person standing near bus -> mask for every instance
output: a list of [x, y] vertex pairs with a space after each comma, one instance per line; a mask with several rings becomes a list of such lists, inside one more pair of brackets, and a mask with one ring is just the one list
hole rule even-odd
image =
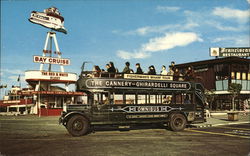
[[131, 72], [130, 67], [130, 63], [128, 62], [125, 63], [125, 68], [124, 68], [122, 73], [129, 74]]
[[136, 73], [134, 74], [143, 74], [143, 72], [140, 66], [140, 63], [136, 63]]

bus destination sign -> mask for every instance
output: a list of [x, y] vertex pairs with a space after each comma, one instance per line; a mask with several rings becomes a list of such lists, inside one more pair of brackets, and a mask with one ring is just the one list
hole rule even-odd
[[130, 89], [134, 88], [141, 89], [150, 89], [155, 88], [159, 89], [178, 90], [188, 90], [191, 88], [191, 84], [188, 82], [182, 82], [158, 81], [140, 80], [113, 79], [89, 79], [87, 80], [86, 81], [86, 87], [91, 89], [92, 88], [125, 88]]

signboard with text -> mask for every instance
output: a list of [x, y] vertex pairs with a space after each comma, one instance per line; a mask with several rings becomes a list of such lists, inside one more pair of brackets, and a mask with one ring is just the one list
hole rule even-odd
[[234, 57], [232, 56], [241, 57], [250, 57], [250, 47], [246, 47], [236, 48], [237, 47], [227, 48], [216, 47], [214, 48], [210, 48], [210, 56], [221, 57]]
[[33, 62], [37, 63], [50, 64], [66, 65], [70, 65], [70, 61], [69, 59], [57, 58], [52, 57], [40, 56], [33, 56]]
[[87, 79], [85, 83], [86, 87], [90, 89], [93, 88], [93, 89], [104, 88], [121, 88], [134, 89], [132, 88], [141, 89], [150, 89], [154, 88], [168, 90], [188, 90], [191, 88], [191, 84], [188, 82], [182, 82], [164, 81], [155, 81], [139, 80], [135, 80], [117, 79]]
[[26, 81], [29, 80], [27, 81], [31, 80], [30, 81], [34, 80], [38, 81], [36, 80], [44, 81], [42, 80], [46, 81], [47, 80], [52, 81], [56, 81], [61, 82], [59, 81], [72, 82], [76, 82], [77, 78], [77, 75], [75, 73], [61, 72], [57, 72], [41, 71], [26, 71], [25, 73], [25, 77]]

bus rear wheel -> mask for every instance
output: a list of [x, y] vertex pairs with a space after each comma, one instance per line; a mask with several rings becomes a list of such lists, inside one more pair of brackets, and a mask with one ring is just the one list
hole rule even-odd
[[85, 135], [89, 132], [90, 124], [88, 120], [84, 117], [80, 115], [75, 115], [71, 117], [68, 121], [66, 127], [69, 133], [73, 136], [80, 136]]
[[169, 124], [170, 129], [174, 131], [181, 131], [185, 129], [187, 122], [185, 116], [181, 114], [173, 114], [170, 119]]

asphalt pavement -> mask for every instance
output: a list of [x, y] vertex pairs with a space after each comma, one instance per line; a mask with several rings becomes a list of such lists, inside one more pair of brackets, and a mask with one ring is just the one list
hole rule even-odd
[[207, 127], [190, 127], [181, 132], [174, 132], [162, 127], [141, 127], [128, 131], [119, 131], [118, 129], [110, 128], [103, 129], [99, 127], [95, 132], [85, 136], [79, 137], [74, 137], [70, 136], [65, 128], [58, 124], [58, 117], [42, 117], [40, 118], [36, 116], [0, 116], [0, 156], [51, 156], [135, 156], [219, 156], [248, 156], [250, 152], [250, 131], [249, 116], [240, 115], [239, 121], [228, 121], [226, 115], [220, 114], [222, 115], [214, 115], [207, 121], [215, 126]]

